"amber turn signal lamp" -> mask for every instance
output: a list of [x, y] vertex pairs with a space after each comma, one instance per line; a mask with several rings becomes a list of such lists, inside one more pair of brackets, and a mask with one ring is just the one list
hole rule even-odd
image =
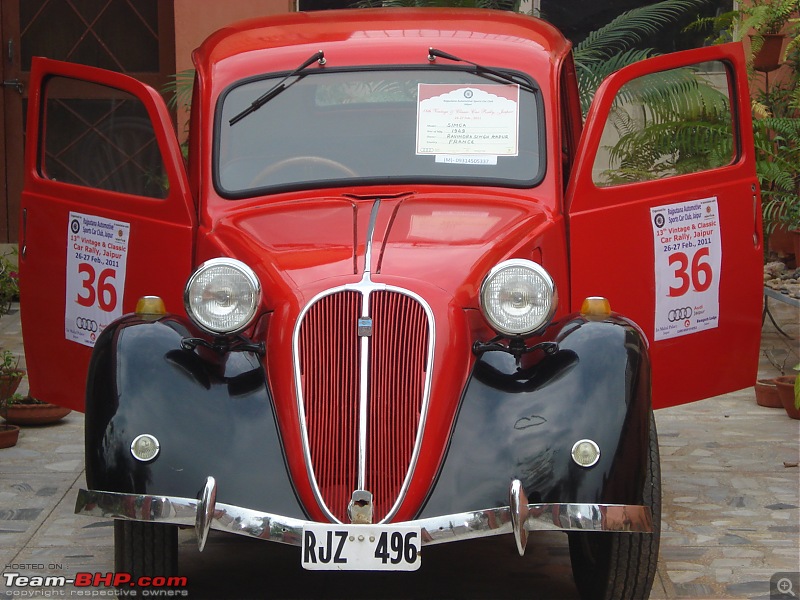
[[136, 306], [135, 313], [139, 318], [154, 320], [166, 314], [165, 305], [162, 299], [157, 296], [144, 296], [139, 299]]
[[606, 317], [611, 314], [610, 302], [605, 297], [587, 297], [582, 304], [581, 311], [580, 311], [583, 316]]

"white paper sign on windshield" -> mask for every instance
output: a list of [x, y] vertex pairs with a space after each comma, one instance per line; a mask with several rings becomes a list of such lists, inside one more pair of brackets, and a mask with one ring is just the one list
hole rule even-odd
[[419, 84], [418, 97], [416, 154], [421, 155], [435, 155], [437, 162], [460, 164], [496, 164], [498, 156], [518, 156], [519, 101], [519, 85], [483, 84], [471, 86], [447, 84]]

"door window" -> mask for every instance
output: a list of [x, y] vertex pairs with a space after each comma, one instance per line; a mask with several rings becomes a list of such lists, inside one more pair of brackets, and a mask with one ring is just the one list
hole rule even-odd
[[734, 158], [734, 136], [726, 70], [721, 62], [703, 63], [702, 68], [684, 68], [662, 71], [640, 77], [622, 86], [608, 115], [592, 172], [592, 179], [597, 186], [608, 186], [645, 181], [710, 170], [730, 164]]
[[658, 72], [640, 77], [624, 85], [616, 96], [604, 128], [599, 149], [595, 157], [592, 179], [597, 186], [608, 186], [652, 180], [709, 170], [730, 164], [734, 158], [734, 137], [731, 106], [726, 70], [721, 62], [715, 61], [691, 68], [681, 68]]
[[48, 79], [45, 89], [45, 121], [43, 149], [39, 164], [40, 174], [45, 178], [71, 184], [134, 195], [165, 199], [169, 189], [163, 163], [153, 128], [145, 107], [137, 98], [123, 91], [89, 82], [60, 77]]

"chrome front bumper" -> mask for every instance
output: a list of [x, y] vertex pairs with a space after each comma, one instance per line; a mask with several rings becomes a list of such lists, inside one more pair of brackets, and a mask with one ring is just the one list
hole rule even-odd
[[[520, 556], [524, 554], [528, 531], [548, 530], [647, 533], [652, 533], [652, 515], [649, 507], [636, 505], [566, 503], [528, 504], [520, 482], [515, 479], [510, 488], [508, 506], [415, 520], [401, 524], [421, 527], [423, 546], [505, 534], [514, 534]], [[166, 523], [195, 528], [200, 551], [204, 546], [210, 529], [297, 546], [302, 546], [303, 525], [311, 522], [216, 502], [216, 483], [210, 476], [199, 499], [131, 494], [80, 489], [74, 513], [94, 517]]]

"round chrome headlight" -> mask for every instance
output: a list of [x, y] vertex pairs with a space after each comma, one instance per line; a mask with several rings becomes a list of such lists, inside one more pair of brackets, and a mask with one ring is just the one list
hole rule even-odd
[[254, 317], [260, 300], [261, 290], [260, 284], [254, 272], [242, 262], [231, 258], [215, 258], [204, 263], [190, 276], [185, 290], [184, 301], [188, 315], [199, 327], [213, 334], [227, 334], [239, 332], [248, 326]]
[[498, 264], [487, 275], [481, 287], [480, 298], [482, 311], [492, 327], [499, 333], [507, 335], [528, 335], [536, 332], [548, 324], [556, 309], [557, 297], [554, 282], [548, 273], [537, 263], [523, 259], [512, 259]]

